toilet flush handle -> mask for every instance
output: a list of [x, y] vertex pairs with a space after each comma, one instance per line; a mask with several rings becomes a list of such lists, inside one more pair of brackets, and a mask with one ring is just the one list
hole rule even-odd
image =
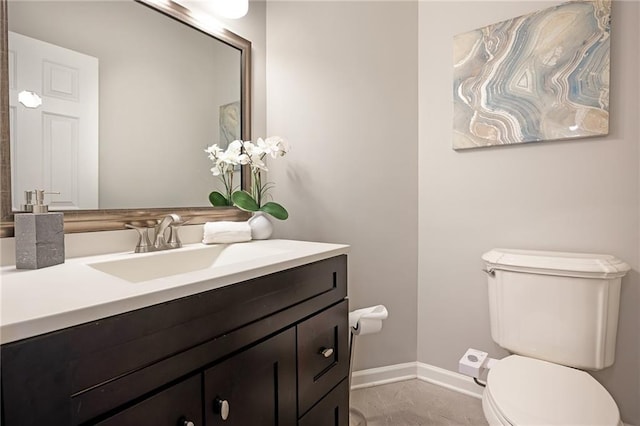
[[488, 269], [483, 269], [481, 270], [487, 274], [487, 275], [491, 276], [495, 276], [495, 270], [492, 268], [486, 268]]

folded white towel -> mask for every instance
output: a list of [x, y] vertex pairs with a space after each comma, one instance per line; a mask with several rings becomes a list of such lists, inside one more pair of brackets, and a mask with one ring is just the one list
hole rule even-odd
[[251, 229], [248, 223], [246, 222], [216, 221], [218, 222], [209, 222], [205, 223], [204, 228], [203, 243], [206, 244], [243, 242], [251, 240]]

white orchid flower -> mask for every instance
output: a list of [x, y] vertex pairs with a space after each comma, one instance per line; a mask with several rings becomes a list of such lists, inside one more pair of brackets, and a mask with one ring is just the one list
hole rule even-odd
[[284, 139], [279, 136], [272, 136], [265, 139], [265, 143], [266, 143], [269, 145], [277, 145], [281, 148], [284, 143]]
[[257, 144], [260, 149], [266, 154], [270, 155], [272, 158], [276, 158], [281, 149], [281, 144], [282, 138], [275, 136], [277, 137], [270, 137], [264, 140], [261, 138], [258, 139]]
[[234, 140], [234, 141], [230, 143], [227, 149], [227, 152], [240, 153], [243, 145], [243, 142], [240, 140]]
[[220, 153], [224, 151], [216, 144], [214, 144], [205, 149], [204, 151], [208, 154], [208, 158], [213, 161], [215, 161]]
[[276, 138], [279, 138], [280, 156], [283, 156], [290, 151], [290, 147], [286, 140], [283, 139], [279, 137]]
[[211, 154], [214, 154], [222, 151], [222, 149], [216, 144], [214, 144], [206, 148], [204, 151]]
[[250, 163], [254, 172], [261, 170], [265, 171], [269, 171], [265, 164], [262, 160], [259, 155], [255, 155], [251, 157], [251, 159]]
[[226, 152], [220, 153], [217, 159], [217, 163], [218, 167], [222, 167], [225, 164], [229, 165], [233, 165], [238, 164], [236, 160], [237, 156], [227, 150]]
[[249, 162], [249, 158], [242, 150], [243, 146], [243, 142], [240, 140], [235, 140], [229, 144], [226, 151], [218, 154], [218, 159], [229, 165], [247, 164]]
[[242, 165], [246, 165], [250, 163], [250, 157], [246, 154], [243, 153], [238, 156], [238, 163]]
[[242, 141], [238, 140], [231, 142], [227, 148], [227, 150], [218, 154], [218, 160], [223, 162], [229, 165], [233, 165], [244, 164], [243, 161], [247, 161], [245, 158], [246, 155], [242, 153]]
[[220, 168], [216, 166], [210, 169], [213, 176], [220, 176], [221, 172]]
[[244, 149], [247, 155], [251, 157], [260, 155], [263, 153], [261, 149], [250, 141], [245, 141], [243, 144]]

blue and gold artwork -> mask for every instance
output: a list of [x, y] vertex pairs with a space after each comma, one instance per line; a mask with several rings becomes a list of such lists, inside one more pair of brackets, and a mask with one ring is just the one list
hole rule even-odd
[[611, 0], [591, 1], [574, 1], [488, 26], [455, 36], [453, 45], [454, 63], [454, 94], [453, 149], [461, 149], [551, 140], [577, 138], [609, 134], [610, 11]]

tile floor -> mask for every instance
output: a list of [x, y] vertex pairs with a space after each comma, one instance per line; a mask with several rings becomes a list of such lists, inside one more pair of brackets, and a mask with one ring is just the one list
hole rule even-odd
[[[416, 379], [406, 381], [355, 390], [351, 394], [351, 407], [361, 412], [366, 419], [367, 426], [408, 426], [451, 425], [487, 426], [482, 409], [481, 400], [435, 385]], [[352, 416], [351, 426], [364, 426], [357, 416]]]

